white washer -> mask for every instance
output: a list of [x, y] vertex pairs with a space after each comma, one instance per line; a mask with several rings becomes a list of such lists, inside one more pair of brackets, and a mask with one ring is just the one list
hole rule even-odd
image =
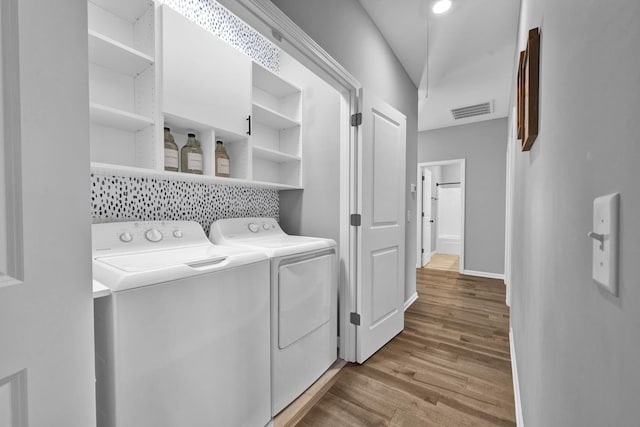
[[337, 358], [337, 252], [335, 240], [287, 235], [273, 218], [237, 218], [218, 220], [211, 225], [210, 239], [216, 244], [262, 250], [271, 260], [271, 311], [272, 415], [276, 415], [300, 395], [324, 373]]
[[269, 313], [269, 263], [264, 253], [212, 245], [198, 223], [183, 221], [96, 223], [92, 227], [94, 279], [111, 290], [111, 295], [95, 299], [96, 370], [98, 426], [120, 427], [231, 426], [264, 426], [271, 423]]

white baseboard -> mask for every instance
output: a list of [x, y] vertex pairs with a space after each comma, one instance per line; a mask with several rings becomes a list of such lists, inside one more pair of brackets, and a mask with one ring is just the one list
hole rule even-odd
[[404, 311], [405, 311], [418, 299], [418, 295], [417, 292], [413, 292], [415, 293], [404, 303]]
[[462, 274], [467, 275], [481, 277], [504, 280], [504, 274], [500, 274], [494, 273], [469, 270], [466, 269], [462, 271]]
[[517, 427], [524, 427], [524, 422], [523, 418], [521, 400], [519, 382], [516, 358], [515, 346], [514, 341], [513, 330], [511, 327], [509, 331], [510, 350], [513, 384], [515, 404], [516, 419], [516, 423]]

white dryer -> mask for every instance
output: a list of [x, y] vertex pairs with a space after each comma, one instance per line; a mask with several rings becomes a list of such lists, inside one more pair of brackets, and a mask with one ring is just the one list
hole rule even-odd
[[271, 260], [271, 341], [272, 415], [276, 415], [300, 395], [326, 371], [337, 358], [337, 251], [335, 241], [328, 239], [289, 235], [284, 232], [274, 218], [236, 218], [215, 221], [211, 226], [210, 239], [216, 244], [262, 250]]
[[110, 288], [111, 295], [95, 299], [95, 326], [97, 415], [99, 427], [264, 426], [271, 423], [269, 314], [269, 261], [263, 253], [236, 248], [216, 246], [211, 243], [198, 223], [185, 221], [99, 223], [92, 226], [94, 280]]

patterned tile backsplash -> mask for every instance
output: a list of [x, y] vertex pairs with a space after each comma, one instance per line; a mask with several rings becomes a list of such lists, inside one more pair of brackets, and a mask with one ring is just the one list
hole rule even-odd
[[278, 190], [169, 180], [141, 177], [126, 177], [98, 175], [91, 173], [91, 207], [93, 222], [140, 220], [194, 220], [200, 223], [208, 236], [211, 223], [217, 219], [226, 218], [255, 216], [279, 218], [279, 197]]
[[213, 0], [164, 0], [164, 3], [184, 16], [238, 49], [258, 63], [275, 73], [279, 73], [279, 61], [280, 49], [217, 2]]

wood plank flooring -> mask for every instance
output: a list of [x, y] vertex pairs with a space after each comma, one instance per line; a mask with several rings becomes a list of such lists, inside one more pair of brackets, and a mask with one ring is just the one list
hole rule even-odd
[[334, 385], [297, 424], [301, 427], [322, 426], [516, 426], [508, 338], [509, 311], [506, 305], [504, 284], [497, 280], [473, 277], [445, 271], [417, 269], [417, 287], [419, 298], [405, 313], [405, 330], [362, 365], [349, 364], [341, 370]]
[[442, 270], [446, 271], [459, 272], [459, 263], [460, 257], [456, 255], [442, 254], [437, 253], [432, 255], [430, 260], [428, 264], [423, 268], [429, 269]]

